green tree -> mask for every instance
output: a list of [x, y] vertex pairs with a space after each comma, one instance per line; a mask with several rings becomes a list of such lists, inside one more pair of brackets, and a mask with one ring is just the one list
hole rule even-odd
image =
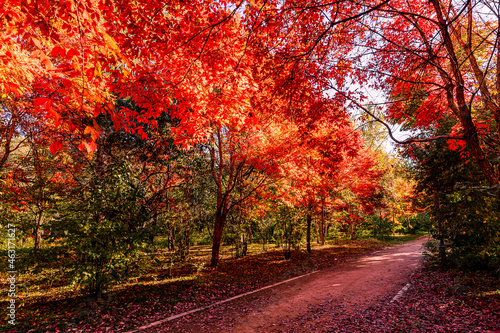
[[[58, 207], [60, 213], [53, 219], [51, 229], [54, 234], [54, 240], [63, 246], [70, 255], [72, 260], [72, 274], [78, 283], [85, 285], [91, 295], [98, 296], [116, 273], [126, 268], [129, 262], [148, 238], [150, 231], [151, 212], [145, 204], [144, 199], [145, 195], [144, 190], [127, 163], [121, 161], [108, 164], [105, 172], [96, 177], [90, 176], [89, 170], [83, 175], [77, 179], [78, 183], [72, 196]], [[90, 166], [95, 168], [97, 163], [95, 160]]]
[[417, 183], [417, 189], [424, 200], [422, 204], [430, 208], [431, 219], [434, 223], [433, 237], [444, 240], [450, 243], [449, 259], [458, 265], [482, 267], [498, 264], [500, 257], [500, 218], [497, 213], [500, 209], [500, 201], [498, 197], [500, 189], [498, 185], [490, 185], [475, 163], [471, 163], [467, 157], [469, 153], [467, 147], [460, 151], [456, 151], [449, 148], [449, 143], [442, 140], [423, 145], [416, 145], [406, 148], [406, 154], [414, 158]]

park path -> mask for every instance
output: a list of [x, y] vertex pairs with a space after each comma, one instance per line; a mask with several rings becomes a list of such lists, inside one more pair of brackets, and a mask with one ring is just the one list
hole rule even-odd
[[333, 312], [347, 314], [357, 312], [379, 302], [389, 302], [404, 288], [411, 282], [411, 275], [422, 263], [423, 244], [428, 238], [422, 237], [415, 240], [383, 249], [369, 255], [331, 267], [297, 279], [237, 299], [208, 309], [151, 327], [141, 331], [148, 332], [235, 332], [239, 333], [254, 332], [296, 332], [327, 331], [324, 325], [331, 319]]

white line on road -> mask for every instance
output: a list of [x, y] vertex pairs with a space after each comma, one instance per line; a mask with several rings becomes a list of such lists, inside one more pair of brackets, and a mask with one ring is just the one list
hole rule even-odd
[[411, 285], [412, 284], [408, 283], [392, 298], [392, 299], [390, 303], [392, 303], [401, 297], [404, 293]]

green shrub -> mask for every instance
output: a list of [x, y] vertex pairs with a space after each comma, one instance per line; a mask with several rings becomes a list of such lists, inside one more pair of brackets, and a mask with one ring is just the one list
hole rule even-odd
[[52, 241], [63, 247], [69, 260], [70, 275], [74, 278], [74, 282], [86, 288], [89, 294], [96, 296], [100, 294], [110, 281], [114, 279], [120, 279], [125, 273], [137, 254], [139, 250], [150, 237], [151, 232], [148, 228], [149, 215], [141, 200], [144, 196], [140, 187], [138, 187], [128, 169], [122, 164], [109, 166], [106, 174], [100, 178], [82, 179], [79, 187], [74, 196], [59, 207], [60, 212], [52, 221], [50, 227], [52, 231]]

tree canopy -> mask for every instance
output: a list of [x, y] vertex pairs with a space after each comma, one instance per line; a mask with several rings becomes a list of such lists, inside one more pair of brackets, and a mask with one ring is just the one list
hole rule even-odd
[[[26, 212], [28, 206], [37, 217], [37, 235], [45, 216], [61, 232], [73, 232], [74, 240], [68, 247], [94, 246], [96, 253], [102, 250], [95, 241], [79, 242], [90, 228], [103, 225], [103, 236], [115, 231], [124, 235], [113, 239], [117, 250], [129, 253], [139, 243], [163, 230], [178, 235], [170, 237], [171, 247], [189, 248], [191, 230], [206, 227], [212, 239], [212, 266], [218, 263], [222, 236], [229, 219], [239, 233], [256, 218], [271, 220], [279, 215], [290, 224], [290, 236], [299, 221], [306, 220], [309, 236], [311, 221], [316, 221], [318, 235], [327, 233], [333, 221], [349, 225], [352, 238], [356, 238], [356, 226], [375, 214], [382, 220], [392, 211], [394, 233], [396, 210], [416, 212], [409, 204], [412, 192], [405, 177], [389, 176], [400, 169], [367, 143], [352, 118], [353, 110], [364, 112], [363, 120], [380, 122], [396, 142], [409, 145], [408, 157], [416, 146], [447, 155], [442, 142], [476, 164], [489, 187], [498, 187], [500, 155], [500, 56], [499, 9], [486, 0], [465, 1], [437, 0], [412, 2], [397, 0], [365, 1], [177, 1], [55, 0], [3, 1], [0, 13], [0, 88], [1, 142], [0, 169], [4, 194], [11, 208]], [[399, 141], [390, 130], [390, 121], [416, 132], [414, 137]], [[111, 257], [99, 257], [99, 270], [109, 269], [118, 255], [112, 251]], [[370, 102], [364, 90], [352, 87], [364, 87], [381, 94], [382, 100]], [[61, 211], [79, 215], [67, 217]]]

